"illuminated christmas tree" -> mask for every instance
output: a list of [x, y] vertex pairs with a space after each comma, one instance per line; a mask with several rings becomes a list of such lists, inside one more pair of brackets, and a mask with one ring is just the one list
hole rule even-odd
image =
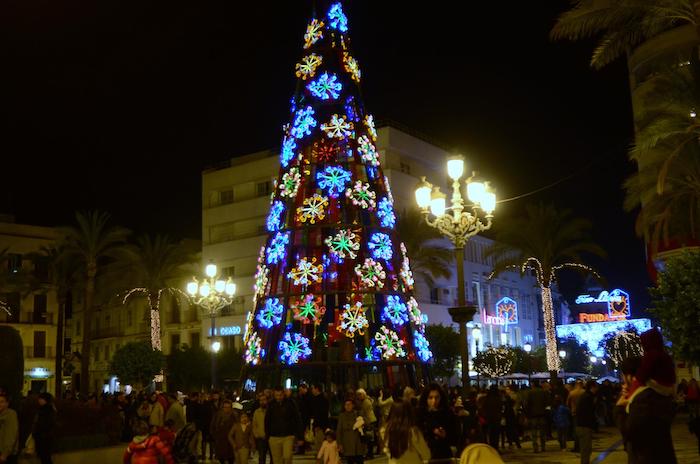
[[432, 355], [424, 335], [425, 319], [412, 295], [413, 279], [406, 251], [395, 230], [396, 216], [388, 180], [383, 174], [375, 144], [377, 136], [373, 117], [364, 110], [360, 95], [361, 70], [349, 47], [348, 22], [340, 2], [328, 2], [309, 23], [302, 42], [303, 54], [296, 66], [297, 90], [291, 101], [289, 124], [284, 125], [280, 155], [280, 169], [266, 223], [268, 238], [259, 256], [255, 293], [255, 307], [248, 320], [245, 336], [247, 376], [271, 385], [287, 377], [355, 384], [365, 376], [374, 376], [373, 384], [416, 384], [424, 378], [426, 372], [421, 367]]

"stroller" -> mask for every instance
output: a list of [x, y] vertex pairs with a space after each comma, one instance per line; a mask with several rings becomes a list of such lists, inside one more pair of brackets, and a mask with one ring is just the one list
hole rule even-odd
[[197, 449], [198, 431], [196, 425], [193, 423], [187, 423], [176, 435], [172, 448], [171, 453], [176, 463], [181, 464], [197, 464]]

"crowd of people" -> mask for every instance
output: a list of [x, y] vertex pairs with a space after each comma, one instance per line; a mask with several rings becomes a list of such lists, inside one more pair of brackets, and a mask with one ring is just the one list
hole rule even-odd
[[333, 390], [324, 392], [324, 386], [301, 383], [295, 391], [279, 387], [258, 392], [254, 399], [240, 401], [237, 392], [139, 393], [92, 396], [81, 402], [69, 395], [56, 405], [49, 393], [25, 399], [19, 415], [9, 407], [9, 396], [0, 390], [0, 463], [15, 463], [21, 447], [29, 448], [43, 464], [50, 463], [56, 425], [76, 420], [69, 414], [78, 405], [96, 413], [103, 423], [113, 416], [119, 421], [107, 427], [127, 444], [123, 463], [145, 464], [185, 462], [192, 463], [207, 459], [227, 463], [248, 463], [251, 458], [259, 463], [290, 464], [296, 454], [313, 453], [321, 464], [359, 463], [378, 455], [387, 454], [390, 463], [446, 462], [457, 457], [464, 463], [502, 463], [498, 454], [508, 448], [521, 447], [524, 440], [531, 440], [534, 454], [550, 449], [569, 450], [580, 454], [580, 464], [590, 464], [593, 434], [602, 426], [618, 426], [631, 464], [676, 463], [670, 423], [679, 407], [688, 410], [690, 430], [700, 437], [700, 392], [696, 379], [676, 385], [675, 371], [657, 330], [642, 334], [645, 356], [625, 360], [620, 367], [623, 378], [621, 383], [582, 381], [567, 383], [557, 380], [520, 386], [514, 384], [472, 388], [464, 397], [461, 390], [432, 383], [417, 391], [410, 387]]

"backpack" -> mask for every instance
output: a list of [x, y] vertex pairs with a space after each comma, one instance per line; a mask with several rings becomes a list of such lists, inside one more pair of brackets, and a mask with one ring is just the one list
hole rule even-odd
[[194, 423], [189, 423], [178, 432], [173, 443], [172, 452], [173, 457], [177, 460], [181, 460], [189, 458], [192, 453], [192, 442], [197, 439], [197, 429]]

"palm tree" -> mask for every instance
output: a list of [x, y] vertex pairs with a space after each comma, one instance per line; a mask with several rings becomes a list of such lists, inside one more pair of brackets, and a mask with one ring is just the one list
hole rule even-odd
[[586, 253], [601, 256], [605, 255], [604, 251], [590, 240], [591, 223], [584, 219], [572, 217], [571, 212], [567, 210], [559, 211], [552, 206], [538, 205], [527, 205], [526, 210], [526, 217], [500, 222], [496, 235], [496, 241], [486, 252], [486, 256], [493, 256], [495, 261], [492, 277], [506, 270], [516, 268], [523, 274], [533, 270], [541, 292], [546, 340], [547, 363], [549, 371], [557, 371], [559, 367], [551, 286], [556, 280], [556, 273], [562, 269], [569, 268], [597, 275], [592, 269], [584, 264], [580, 254]]
[[196, 261], [196, 254], [184, 246], [182, 242], [175, 242], [165, 236], [157, 236], [153, 239], [149, 236], [140, 236], [134, 245], [129, 246], [129, 252], [127, 256], [132, 287], [127, 291], [123, 299], [124, 304], [130, 299], [138, 296], [142, 296], [148, 299], [150, 310], [151, 344], [154, 350], [161, 350], [160, 327], [160, 303], [163, 293], [178, 294], [185, 294], [178, 288], [171, 285], [173, 281], [178, 282], [188, 276], [185, 266]]
[[443, 238], [437, 229], [430, 227], [425, 221], [421, 212], [417, 208], [407, 210], [401, 214], [397, 223], [397, 232], [406, 247], [407, 253], [412, 265], [411, 267], [415, 275], [420, 276], [427, 285], [432, 288], [437, 278], [450, 278], [452, 273], [451, 268], [453, 257], [452, 250], [434, 242]]
[[75, 255], [68, 253], [65, 246], [60, 244], [47, 247], [42, 247], [40, 254], [44, 257], [48, 258], [49, 270], [49, 286], [55, 290], [58, 304], [57, 325], [57, 334], [55, 364], [56, 388], [56, 397], [60, 398], [62, 385], [61, 378], [61, 373], [63, 369], [63, 346], [66, 306], [70, 293], [77, 285], [80, 272], [80, 267]]
[[550, 34], [554, 40], [566, 39], [576, 41], [592, 38], [599, 38], [591, 59], [591, 66], [599, 69], [610, 63], [645, 41], [665, 31], [683, 24], [693, 24], [697, 29], [700, 25], [700, 1], [696, 0], [575, 0], [571, 9], [560, 15]]
[[123, 251], [126, 240], [130, 232], [121, 226], [109, 226], [110, 215], [104, 212], [94, 211], [76, 213], [76, 226], [63, 228], [63, 233], [65, 238], [62, 244], [65, 250], [66, 255], [76, 259], [81, 268], [85, 294], [83, 313], [83, 335], [81, 353], [81, 375], [80, 390], [83, 395], [87, 395], [89, 390], [89, 354], [91, 335], [91, 325], [95, 291], [95, 283], [98, 272], [109, 261], [118, 259]]

